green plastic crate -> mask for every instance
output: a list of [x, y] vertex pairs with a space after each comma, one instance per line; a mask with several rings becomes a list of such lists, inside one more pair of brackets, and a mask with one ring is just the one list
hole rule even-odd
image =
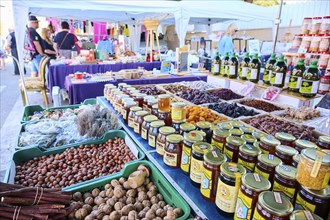
[[181, 208], [184, 214], [177, 220], [184, 220], [189, 218], [190, 212], [190, 208], [186, 201], [185, 201], [154, 165], [150, 162], [142, 160], [144, 161], [136, 161], [125, 166], [120, 173], [115, 174], [117, 175], [106, 176], [105, 178], [96, 180], [92, 182], [86, 183], [80, 186], [72, 186], [62, 189], [65, 191], [74, 192], [78, 191], [84, 193], [92, 190], [95, 188], [99, 188], [103, 190], [105, 185], [110, 182], [114, 179], [119, 179], [121, 176], [126, 178], [137, 169], [139, 165], [143, 164], [149, 167], [151, 171], [150, 179], [158, 188], [159, 192], [163, 195], [163, 197], [167, 204], [169, 204], [178, 208]]
[[[74, 144], [53, 148], [45, 152], [42, 151], [38, 148], [33, 147], [26, 149], [20, 150], [15, 152], [8, 168], [6, 172], [4, 182], [10, 183], [14, 183], [14, 179], [16, 172], [16, 166], [24, 163], [34, 158], [34, 157], [38, 157], [50, 155], [64, 152], [68, 148], [72, 147], [77, 148], [82, 144], [86, 145], [95, 144], [100, 144], [104, 143], [110, 139], [114, 139], [116, 137], [122, 138], [135, 156], [136, 156], [137, 160], [141, 160], [144, 159], [145, 155], [143, 152], [135, 143], [126, 132], [119, 130], [112, 130], [114, 131], [109, 131], [105, 133], [101, 139], [83, 142], [84, 143]], [[95, 181], [94, 179], [83, 182], [84, 183]], [[134, 161], [131, 161], [125, 164], [131, 164]], [[83, 183], [78, 183], [74, 185], [80, 185]], [[109, 176], [115, 175], [114, 173]], [[100, 179], [105, 177], [99, 177]]]

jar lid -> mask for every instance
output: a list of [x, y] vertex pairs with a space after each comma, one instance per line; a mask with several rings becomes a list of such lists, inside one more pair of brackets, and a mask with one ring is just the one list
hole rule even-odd
[[119, 96], [120, 98], [124, 99], [125, 98], [129, 98], [129, 95], [123, 94]]
[[263, 191], [265, 192], [260, 193], [258, 199], [258, 203], [266, 210], [271, 213], [276, 215], [277, 216], [286, 216], [290, 214], [293, 210], [293, 206], [289, 200], [282, 194], [278, 192], [267, 191]]
[[191, 132], [185, 134], [184, 136], [184, 140], [192, 143], [199, 142], [203, 140], [203, 136], [199, 133], [195, 131], [191, 131]]
[[298, 164], [301, 156], [300, 154], [297, 154], [292, 157], [294, 158], [292, 158], [294, 162]]
[[127, 83], [119, 83], [118, 86], [122, 86], [127, 85]]
[[267, 145], [276, 146], [281, 144], [281, 142], [272, 136], [268, 135], [267, 136], [260, 138], [260, 142], [267, 144]]
[[294, 180], [296, 179], [297, 169], [295, 167], [287, 165], [279, 164], [281, 165], [276, 166], [275, 171], [275, 172], [281, 176], [282, 176], [289, 179]]
[[241, 122], [235, 121], [231, 121], [230, 123], [233, 127], [234, 128], [239, 128], [243, 126], [244, 126]]
[[218, 128], [214, 130], [213, 129], [213, 134], [220, 137], [224, 137], [225, 138], [229, 136], [230, 134], [228, 130], [223, 130], [219, 128]]
[[130, 110], [131, 111], [135, 112], [143, 110], [142, 109], [142, 108], [138, 106], [133, 106], [135, 107], [131, 107]]
[[317, 145], [312, 142], [305, 140], [298, 139], [300, 140], [296, 140], [295, 143], [298, 147], [306, 149], [307, 148], [312, 149], [316, 149], [317, 147]]
[[144, 96], [143, 98], [145, 101], [150, 100], [156, 99], [154, 98], [156, 97], [149, 95]]
[[253, 144], [256, 140], [257, 139], [252, 136], [253, 135], [247, 134], [243, 134], [245, 135], [241, 135], [241, 138], [247, 143]]
[[230, 136], [226, 138], [226, 142], [227, 142], [233, 145], [238, 146], [244, 145], [246, 143], [242, 138], [235, 136]]
[[158, 100], [154, 98], [155, 99], [149, 99], [147, 100], [148, 106], [150, 104], [152, 106], [155, 104], [159, 105], [158, 104]]
[[130, 98], [123, 98], [122, 101], [124, 103], [128, 101], [134, 101], [134, 99]]
[[330, 144], [330, 136], [320, 136], [319, 139], [319, 141], [327, 144]]
[[312, 149], [304, 149], [303, 151], [302, 149], [301, 156], [302, 156], [309, 159], [314, 160], [312, 161], [319, 160], [322, 164], [329, 165], [330, 165], [330, 155], [320, 150]]
[[224, 130], [228, 130], [233, 129], [233, 125], [232, 127], [231, 123], [221, 123], [217, 125], [219, 126], [219, 128]]
[[245, 145], [241, 145], [239, 148], [239, 151], [252, 156], [256, 156], [260, 154], [261, 154], [261, 150], [257, 147], [253, 145], [249, 144], [243, 144]]
[[313, 18], [309, 17], [305, 17], [304, 20], [311, 20]]
[[241, 129], [240, 130], [244, 133], [249, 134], [253, 134], [251, 133], [255, 130], [253, 128], [244, 126], [239, 128]]
[[157, 97], [160, 99], [171, 98], [171, 95], [167, 94], [162, 94]]
[[168, 126], [164, 126], [159, 129], [159, 133], [166, 135], [173, 134], [175, 131], [176, 130], [172, 127]]
[[297, 211], [293, 211], [293, 212], [290, 216], [290, 220], [323, 220], [322, 218], [315, 214], [307, 210], [295, 210]]
[[165, 126], [165, 122], [161, 120], [159, 120], [151, 122], [150, 126], [155, 128], [159, 128], [160, 127]]
[[295, 149], [291, 147], [284, 145], [279, 145], [277, 146], [276, 147], [276, 151], [280, 152], [282, 154], [290, 156], [294, 156], [294, 155], [298, 154], [298, 151]]
[[231, 135], [240, 136], [244, 133], [239, 129], [235, 128], [234, 129], [230, 129], [229, 131]]
[[144, 116], [150, 113], [146, 111], [137, 111], [136, 114], [136, 116]]
[[223, 153], [222, 155], [221, 153], [216, 151], [217, 150], [211, 150], [206, 153], [205, 153], [203, 158], [205, 159], [203, 160], [209, 164], [214, 165], [220, 165], [226, 161], [226, 158]]
[[183, 141], [183, 139], [182, 135], [176, 134], [170, 134], [172, 135], [168, 135], [166, 138], [166, 141], [173, 143], [179, 143]]
[[158, 118], [156, 116], [152, 115], [148, 115], [144, 117], [144, 121], [148, 122], [152, 122], [158, 120]]
[[237, 173], [241, 175], [244, 175], [246, 173], [246, 169], [241, 165], [237, 163], [229, 162], [223, 162], [220, 168], [221, 172], [222, 173], [227, 176], [231, 178], [236, 178]]
[[135, 96], [138, 98], [143, 98], [148, 95], [141, 93], [137, 93]]
[[260, 140], [261, 137], [267, 136], [267, 134], [259, 131], [253, 131], [252, 135], [257, 139]]
[[125, 101], [124, 104], [124, 106], [128, 107], [130, 106], [134, 106], [139, 107], [137, 106], [136, 106], [136, 102], [134, 101]]
[[261, 175], [260, 175], [256, 173], [247, 173], [242, 176], [242, 184], [246, 187], [252, 190], [257, 192], [266, 191], [270, 189], [271, 185], [270, 181]]
[[183, 107], [187, 106], [187, 104], [183, 102], [174, 102], [173, 104], [172, 102], [172, 107]]
[[185, 131], [191, 131], [196, 129], [195, 125], [194, 125], [190, 123], [184, 123], [180, 125], [180, 130]]
[[198, 128], [205, 129], [210, 129], [211, 127], [211, 123], [206, 121], [199, 121], [201, 122], [197, 122], [196, 125]]
[[258, 161], [259, 161], [267, 165], [272, 167], [276, 167], [278, 165], [282, 163], [282, 162], [279, 158], [272, 154], [260, 154], [258, 157]]
[[330, 185], [327, 185], [326, 188], [319, 190], [315, 190], [309, 189], [309, 188], [302, 185], [301, 184], [302, 189], [306, 191], [314, 196], [316, 196], [322, 198], [326, 198], [326, 199], [330, 198]]
[[132, 96], [136, 96], [134, 95], [141, 93], [137, 90], [134, 90], [130, 91], [130, 93]]
[[206, 133], [204, 131], [200, 130], [195, 130], [197, 131], [193, 131], [195, 132], [201, 135], [202, 135], [203, 139], [206, 135]]
[[158, 104], [154, 104], [153, 106], [152, 104], [152, 109], [158, 109]]
[[296, 138], [292, 135], [288, 133], [282, 132], [277, 132], [276, 134], [275, 132], [275, 137], [280, 140], [289, 141], [291, 142], [296, 140]]
[[192, 150], [198, 153], [199, 154], [203, 154], [203, 155], [209, 151], [213, 149], [212, 145], [208, 143], [204, 142], [195, 142], [192, 147]]
[[322, 17], [313, 17], [313, 19], [322, 19]]

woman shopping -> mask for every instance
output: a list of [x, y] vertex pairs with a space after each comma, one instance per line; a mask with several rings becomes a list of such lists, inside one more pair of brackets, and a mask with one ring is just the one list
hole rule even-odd
[[227, 28], [225, 32], [223, 33], [222, 37], [218, 43], [218, 53], [219, 51], [220, 55], [225, 55], [228, 51], [231, 55], [234, 51], [233, 36], [234, 36], [238, 30], [238, 28], [236, 24], [235, 23], [231, 23]]
[[57, 54], [53, 46], [53, 43], [50, 37], [51, 32], [50, 31], [48, 28], [42, 28], [41, 33], [41, 38], [43, 39], [44, 47], [44, 53], [52, 59], [56, 59], [56, 56]]

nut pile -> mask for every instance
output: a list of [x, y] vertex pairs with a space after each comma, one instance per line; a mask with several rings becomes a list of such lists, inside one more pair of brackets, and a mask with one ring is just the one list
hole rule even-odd
[[250, 109], [250, 110], [242, 106], [239, 106], [235, 103], [231, 103], [231, 104], [222, 102], [224, 103], [214, 104], [212, 104], [208, 105], [209, 108], [213, 110], [226, 115], [232, 118], [236, 118], [244, 116], [253, 116], [258, 114], [260, 114], [252, 109]]
[[179, 96], [184, 99], [193, 103], [197, 105], [202, 104], [208, 103], [212, 103], [219, 102], [219, 98], [207, 92], [202, 92], [198, 90], [184, 90], [186, 91], [176, 94]]
[[309, 107], [302, 107], [297, 109], [289, 108], [285, 109], [285, 112], [279, 116], [283, 117], [299, 121], [303, 121], [311, 119], [318, 117], [320, 117], [320, 111], [313, 109]]
[[211, 123], [216, 123], [227, 119], [228, 118], [220, 116], [212, 112], [208, 107], [194, 106], [188, 106], [187, 109], [186, 118], [187, 118], [186, 122], [194, 124], [200, 121], [207, 121]]
[[247, 101], [242, 101], [241, 104], [252, 107], [258, 109], [268, 112], [278, 111], [279, 110], [283, 110], [283, 109], [275, 105], [264, 101], [258, 100], [249, 100]]
[[144, 87], [139, 87], [140, 94], [141, 93], [143, 93], [149, 95], [156, 95], [165, 94], [165, 92], [161, 90], [160, 91], [157, 87], [153, 86], [142, 86]]
[[123, 139], [117, 138], [113, 140], [109, 140], [105, 143], [97, 145], [82, 145], [77, 148], [72, 148], [66, 149], [63, 153], [35, 158], [26, 162], [20, 166], [16, 166], [16, 170], [15, 183], [24, 186], [37, 186], [47, 188], [57, 188], [64, 187], [84, 181], [118, 172], [122, 169], [126, 162], [136, 159]]
[[215, 90], [210, 93], [217, 97], [224, 100], [229, 100], [240, 99], [244, 97], [245, 96], [242, 96], [238, 94], [237, 94], [231, 90], [229, 89], [218, 89], [220, 90]]
[[260, 116], [253, 118], [245, 120], [245, 122], [258, 129], [274, 136], [276, 132], [285, 132], [291, 134], [297, 139], [304, 139], [316, 143], [316, 139], [312, 134], [312, 130], [313, 132], [314, 128], [305, 126], [304, 125], [298, 126], [284, 120], [281, 120], [271, 116]]
[[201, 91], [204, 91], [209, 89], [213, 89], [217, 88], [216, 86], [200, 80], [201, 81], [185, 81], [178, 83], [182, 85], [183, 85], [192, 89], [197, 89]]
[[186, 91], [187, 90], [189, 90], [189, 87], [183, 85], [171, 84], [169, 85], [164, 86], [164, 89], [174, 94]]
[[49, 119], [57, 121], [61, 119], [62, 117], [66, 117], [74, 115], [75, 111], [72, 109], [68, 108], [63, 110], [64, 109], [47, 110], [39, 112], [34, 112], [34, 114], [28, 117], [28, 120], [47, 119]]

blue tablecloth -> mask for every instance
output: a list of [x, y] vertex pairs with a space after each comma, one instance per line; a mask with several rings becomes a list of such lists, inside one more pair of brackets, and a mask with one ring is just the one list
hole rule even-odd
[[67, 76], [65, 82], [65, 87], [68, 91], [69, 98], [70, 104], [77, 104], [82, 102], [86, 99], [91, 98], [95, 98], [98, 96], [103, 96], [104, 85], [110, 83], [117, 85], [121, 82], [124, 82], [131, 85], [159, 84], [163, 84], [170, 83], [185, 81], [195, 81], [200, 80], [207, 81], [207, 74], [197, 74], [199, 75], [181, 76], [173, 76], [165, 78], [146, 78], [127, 80], [119, 81], [115, 80], [113, 81], [99, 82], [89, 81], [82, 83], [72, 83], [71, 77]]
[[86, 72], [92, 74], [99, 73], [103, 73], [107, 71], [112, 71], [116, 72], [125, 69], [136, 69], [140, 66], [145, 68], [144, 69], [149, 71], [154, 69], [152, 68], [160, 69], [162, 62], [156, 61], [154, 62], [146, 62], [128, 63], [122, 64], [124, 63], [108, 64], [95, 64], [73, 65], [52, 65], [49, 67], [48, 80], [48, 87], [51, 91], [53, 86], [58, 86], [62, 89], [66, 87], [64, 86], [65, 82], [65, 77], [76, 72]]

